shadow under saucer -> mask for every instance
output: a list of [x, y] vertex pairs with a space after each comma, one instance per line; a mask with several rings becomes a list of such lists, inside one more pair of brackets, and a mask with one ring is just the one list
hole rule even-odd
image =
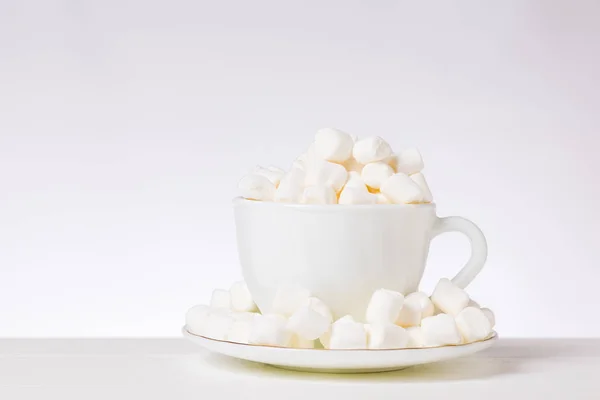
[[515, 366], [506, 362], [502, 359], [485, 357], [485, 350], [482, 355], [474, 356], [393, 370], [388, 372], [349, 373], [333, 373], [303, 372], [247, 361], [212, 353], [203, 354], [203, 361], [212, 367], [223, 372], [237, 375], [246, 374], [260, 378], [291, 380], [330, 381], [343, 381], [386, 382], [390, 381], [399, 382], [428, 382], [474, 380], [483, 379], [493, 376], [518, 372]]

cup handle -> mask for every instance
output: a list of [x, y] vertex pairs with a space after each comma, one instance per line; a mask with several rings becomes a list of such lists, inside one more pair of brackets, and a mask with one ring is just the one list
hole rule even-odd
[[463, 289], [472, 282], [472, 281], [481, 271], [485, 263], [487, 256], [487, 243], [484, 235], [480, 229], [472, 222], [462, 217], [450, 216], [452, 217], [438, 218], [434, 226], [432, 239], [445, 232], [460, 232], [467, 236], [470, 242], [471, 250], [471, 254], [470, 258], [466, 264], [451, 281], [455, 284]]

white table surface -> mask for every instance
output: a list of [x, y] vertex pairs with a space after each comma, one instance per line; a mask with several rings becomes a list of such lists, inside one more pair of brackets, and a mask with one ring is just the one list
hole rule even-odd
[[334, 375], [291, 372], [263, 365], [240, 361], [209, 353], [181, 339], [0, 339], [0, 399], [122, 399], [184, 398], [211, 399], [318, 399], [323, 398], [335, 400], [356, 399], [494, 399], [600, 399], [600, 339], [501, 339], [493, 348], [466, 358], [393, 372], [355, 375]]

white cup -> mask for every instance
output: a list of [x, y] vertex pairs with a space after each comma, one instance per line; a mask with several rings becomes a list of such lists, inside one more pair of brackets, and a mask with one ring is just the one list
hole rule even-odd
[[435, 204], [395, 205], [310, 205], [261, 202], [235, 198], [234, 205], [238, 250], [244, 278], [254, 299], [262, 313], [268, 313], [277, 289], [298, 286], [305, 288], [328, 305], [336, 318], [349, 314], [362, 322], [369, 298], [375, 290], [382, 288], [394, 290], [405, 294], [417, 291], [425, 268], [431, 239], [442, 233], [452, 231], [463, 232], [471, 241], [471, 258], [452, 281], [464, 289], [481, 270], [487, 257], [487, 245], [484, 235], [476, 225], [461, 217], [437, 218]]

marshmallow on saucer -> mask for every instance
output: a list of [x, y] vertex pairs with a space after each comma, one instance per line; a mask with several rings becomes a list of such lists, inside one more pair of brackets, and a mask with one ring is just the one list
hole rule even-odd
[[331, 332], [333, 325], [346, 322], [356, 322], [352, 316], [350, 315], [346, 315], [337, 320], [331, 325], [329, 330], [320, 337], [319, 340], [325, 349], [329, 349], [330, 348], [330, 344]]
[[374, 194], [360, 188], [349, 186], [351, 187], [346, 186], [341, 192], [338, 200], [338, 204], [346, 205], [357, 204], [376, 204], [377, 198]]
[[342, 165], [322, 160], [317, 160], [307, 168], [306, 175], [305, 184], [307, 187], [312, 186], [329, 186], [333, 188], [336, 193], [341, 191], [342, 188], [345, 184], [348, 178], [348, 173]]
[[235, 322], [236, 321], [249, 321], [249, 322], [253, 321], [256, 316], [261, 314], [257, 312], [238, 312], [232, 311], [231, 315]]
[[293, 167], [298, 167], [306, 171], [315, 161], [319, 159], [316, 153], [316, 147], [314, 141], [309, 147], [306, 152], [297, 157], [293, 164]]
[[354, 318], [350, 315], [346, 315], [333, 322], [336, 323], [354, 322], [356, 322]]
[[457, 286], [447, 278], [443, 278], [437, 284], [431, 296], [431, 300], [435, 306], [445, 313], [455, 316], [468, 306], [470, 298], [465, 291]]
[[329, 330], [330, 323], [330, 319], [326, 316], [320, 313], [308, 305], [304, 305], [295, 311], [289, 318], [287, 328], [296, 335], [302, 339], [313, 340], [317, 339]]
[[253, 300], [251, 295], [245, 282], [243, 281], [239, 281], [234, 283], [231, 287], [229, 291], [231, 300], [231, 308], [236, 311], [243, 312], [250, 312], [257, 311], [257, 307]]
[[380, 193], [375, 193], [376, 199], [377, 204], [392, 204], [390, 200], [382, 193], [378, 192]]
[[408, 339], [406, 347], [411, 348], [421, 348], [425, 346], [425, 338], [423, 334], [421, 326], [413, 326], [415, 327], [410, 327], [406, 329], [407, 335], [408, 335]]
[[230, 313], [226, 310], [222, 309], [212, 309], [208, 317], [206, 328], [204, 330], [204, 335], [210, 338], [217, 340], [226, 340], [229, 332], [234, 320]]
[[484, 339], [489, 336], [492, 330], [492, 327], [489, 320], [484, 313], [479, 308], [473, 307], [466, 307], [455, 317], [456, 324], [461, 335], [465, 342], [469, 343]]
[[481, 310], [489, 321], [490, 323], [491, 328], [493, 328], [495, 325], [495, 316], [493, 312], [488, 308], [481, 308]]
[[331, 186], [323, 185], [318, 185], [316, 186], [310, 186], [305, 188], [301, 199], [301, 203], [306, 204], [337, 204], [337, 196], [335, 190]]
[[470, 300], [467, 307], [475, 307], [481, 309], [481, 310], [488, 319], [490, 321], [491, 327], [492, 329], [495, 325], [495, 316], [492, 310], [488, 308], [482, 307], [481, 308], [480, 304], [472, 299], [470, 299]]
[[405, 348], [408, 342], [408, 334], [405, 329], [399, 326], [391, 324], [373, 324], [367, 325], [366, 329], [368, 334], [368, 349], [392, 349]]
[[404, 301], [404, 297], [401, 293], [385, 289], [378, 289], [373, 294], [368, 305], [366, 312], [366, 321], [371, 324], [380, 323], [385, 323], [394, 324], [397, 320]]
[[275, 172], [277, 172], [283, 175], [284, 173], [285, 175], [285, 170], [281, 168], [271, 165], [266, 168], [269, 170]]
[[421, 328], [425, 341], [425, 345], [428, 347], [459, 344], [463, 341], [454, 319], [451, 315], [445, 314], [438, 314], [438, 315], [426, 318], [421, 321]]
[[231, 309], [231, 296], [229, 291], [221, 289], [215, 289], [212, 294], [210, 304], [211, 308], [216, 308]]
[[404, 300], [405, 305], [407, 303], [413, 304], [418, 306], [421, 312], [421, 318], [425, 318], [434, 315], [434, 306], [431, 300], [425, 293], [421, 292], [415, 292], [406, 296]]
[[319, 299], [315, 297], [310, 297], [305, 301], [304, 305], [309, 307], [313, 309], [317, 312], [326, 317], [329, 323], [333, 322], [333, 317], [331, 312], [328, 306], [323, 302]]
[[364, 166], [364, 164], [359, 163], [352, 155], [350, 158], [343, 163], [342, 164], [348, 172], [356, 172], [360, 174]]
[[293, 285], [287, 285], [279, 288], [275, 294], [271, 309], [272, 313], [281, 315], [287, 317], [291, 316], [293, 313], [303, 305], [307, 304], [308, 300], [311, 296], [310, 291], [299, 286]]
[[404, 302], [395, 323], [400, 326], [405, 328], [419, 325], [422, 317], [421, 314], [421, 308], [419, 304], [415, 302], [407, 302], [405, 297]]
[[275, 192], [275, 185], [267, 178], [265, 176], [254, 173], [245, 176], [239, 181], [238, 188], [241, 196], [247, 199], [263, 201], [268, 201], [273, 200]]
[[413, 148], [408, 149], [404, 150], [397, 154], [391, 156], [387, 160], [391, 167], [398, 173], [403, 173], [409, 175], [414, 174], [419, 172], [423, 169], [424, 165], [422, 157], [420, 153], [417, 149]]
[[248, 344], [250, 343], [250, 337], [253, 327], [253, 318], [249, 320], [244, 319], [240, 319], [236, 320], [234, 316], [234, 320], [228, 331], [227, 336], [227, 340], [232, 342]]
[[285, 171], [279, 168], [274, 166], [270, 166], [264, 169], [262, 166], [256, 166], [253, 171], [254, 174], [257, 174], [265, 177], [276, 187], [279, 185], [281, 180], [285, 174]]
[[430, 203], [434, 200], [432, 194], [423, 174], [419, 172], [412, 175], [410, 175], [410, 177], [420, 188], [422, 192], [423, 196], [423, 202], [426, 203]]
[[412, 180], [409, 176], [403, 173], [396, 173], [383, 182], [380, 189], [381, 193], [382, 193], [395, 204], [401, 204], [418, 203], [423, 201], [423, 194], [421, 189], [417, 183]]
[[189, 331], [196, 334], [203, 335], [206, 328], [208, 322], [208, 318], [210, 314], [210, 307], [205, 305], [196, 305], [188, 310], [186, 314], [186, 326]]
[[367, 332], [364, 324], [352, 321], [347, 319], [345, 320], [339, 320], [331, 326], [331, 331], [329, 341], [329, 349], [367, 349]]
[[296, 166], [284, 175], [277, 188], [274, 195], [274, 200], [277, 202], [294, 203], [299, 202], [304, 191], [305, 173], [303, 169]]
[[352, 137], [348, 134], [339, 130], [331, 128], [325, 128], [318, 131], [315, 137], [315, 151], [318, 156], [323, 159], [331, 162], [342, 163], [351, 157], [354, 144]]
[[393, 169], [385, 162], [374, 162], [365, 165], [361, 172], [361, 176], [363, 180], [367, 186], [373, 189], [380, 189], [381, 185], [390, 177], [395, 173]]
[[352, 188], [359, 189], [363, 191], [368, 192], [368, 189], [366, 185], [361, 176], [361, 174], [355, 171], [349, 171], [348, 174], [348, 179], [344, 186], [344, 190], [346, 188]]
[[313, 349], [315, 346], [315, 342], [314, 340], [310, 340], [304, 339], [300, 337], [297, 335], [293, 335], [289, 345], [289, 347], [301, 349]]
[[257, 315], [254, 320], [249, 338], [249, 343], [251, 344], [277, 346], [280, 347], [287, 347], [290, 343], [293, 334], [287, 329], [287, 321], [285, 317], [278, 315]]
[[354, 159], [362, 164], [366, 164], [383, 160], [389, 157], [392, 152], [390, 145], [381, 138], [379, 137], [368, 137], [363, 139], [358, 140], [354, 143], [353, 154]]

